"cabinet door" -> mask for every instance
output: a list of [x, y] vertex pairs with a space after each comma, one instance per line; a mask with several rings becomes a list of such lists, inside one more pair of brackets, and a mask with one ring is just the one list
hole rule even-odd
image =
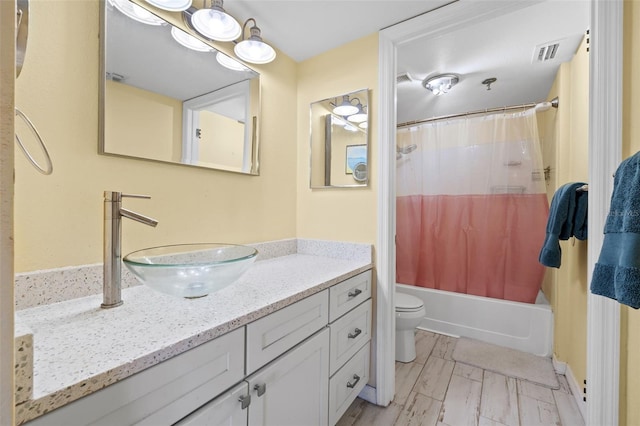
[[249, 408], [249, 426], [307, 426], [328, 425], [329, 333], [326, 328], [272, 362], [247, 379], [252, 402]]
[[216, 398], [177, 423], [173, 426], [192, 426], [213, 425], [238, 426], [246, 426], [247, 422], [247, 407], [243, 408], [243, 399], [247, 400], [248, 396], [248, 387], [246, 382], [242, 382], [224, 394]]

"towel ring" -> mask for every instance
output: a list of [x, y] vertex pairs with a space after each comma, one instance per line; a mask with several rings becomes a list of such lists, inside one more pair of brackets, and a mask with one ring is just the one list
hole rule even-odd
[[53, 165], [48, 150], [43, 140], [34, 125], [24, 113], [22, 113], [16, 106], [15, 110], [16, 116], [18, 116], [25, 122], [37, 139], [45, 156], [46, 165], [46, 169], [39, 164], [28, 151], [16, 133], [15, 135], [16, 141], [21, 150], [25, 155], [30, 163], [42, 174], [49, 175], [53, 172]]

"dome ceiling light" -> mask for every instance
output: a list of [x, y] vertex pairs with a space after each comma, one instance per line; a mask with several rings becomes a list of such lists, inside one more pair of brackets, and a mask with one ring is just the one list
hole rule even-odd
[[441, 74], [427, 79], [423, 82], [423, 86], [437, 96], [448, 93], [452, 87], [456, 85], [459, 81], [459, 77], [454, 74]]

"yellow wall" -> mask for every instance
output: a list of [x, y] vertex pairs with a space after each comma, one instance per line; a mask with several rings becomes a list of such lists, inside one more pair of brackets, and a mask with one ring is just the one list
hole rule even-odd
[[107, 80], [106, 84], [105, 115], [105, 152], [168, 161], [180, 161], [181, 157], [182, 125], [182, 101], [128, 85]]
[[[624, 42], [623, 111], [623, 158], [627, 158], [640, 150], [640, 85], [640, 1], [625, 1], [624, 16]], [[623, 306], [621, 312], [621, 357], [620, 424], [633, 425], [640, 425], [640, 359], [640, 311]]]
[[[378, 84], [378, 34], [371, 35], [305, 61], [298, 64], [298, 116], [297, 123], [298, 133], [297, 144], [298, 166], [297, 233], [298, 237], [360, 242], [375, 244], [377, 235], [377, 182], [372, 178], [377, 172], [377, 139], [376, 124], [377, 90], [371, 90], [369, 107], [370, 155], [369, 173], [370, 181], [369, 187], [355, 188], [309, 189], [310, 173], [309, 167], [310, 159], [309, 117], [310, 103], [365, 88], [376, 89]], [[349, 72], [344, 72], [344, 64], [349, 64]]]
[[[589, 57], [584, 39], [571, 63], [562, 63], [547, 99], [559, 96], [560, 104], [558, 110], [552, 110], [544, 113], [543, 124], [545, 131], [543, 142], [543, 156], [546, 166], [551, 166], [551, 171], [548, 192], [550, 197], [558, 187], [568, 182], [580, 181], [588, 182], [588, 129]], [[559, 360], [568, 364], [577, 382], [581, 387], [586, 375], [586, 330], [588, 285], [587, 276], [587, 241], [561, 241], [562, 257], [562, 265], [558, 270], [548, 268], [543, 289], [551, 304], [554, 312], [554, 353]]]
[[17, 104], [33, 121], [49, 146], [55, 169], [52, 176], [44, 176], [36, 172], [20, 154], [16, 153], [15, 212], [15, 264], [17, 272], [102, 262], [102, 194], [105, 189], [152, 195], [152, 200], [126, 199], [126, 207], [157, 218], [160, 223], [156, 229], [128, 221], [123, 224], [123, 251], [170, 243], [201, 241], [219, 241], [239, 243], [289, 238], [296, 236], [296, 183], [299, 173], [296, 154], [296, 102], [296, 63], [281, 53], [273, 63], [255, 68], [262, 74], [261, 170], [258, 177], [204, 169], [98, 155], [98, 50], [99, 6], [97, 0], [87, 1], [62, 0], [58, 1], [33, 0], [31, 6], [29, 45], [25, 65], [17, 82]]
[[202, 135], [199, 146], [199, 162], [212, 165], [217, 168], [240, 171], [242, 170], [245, 133], [245, 125], [235, 120], [216, 113], [206, 111], [200, 111], [200, 127], [202, 131]]

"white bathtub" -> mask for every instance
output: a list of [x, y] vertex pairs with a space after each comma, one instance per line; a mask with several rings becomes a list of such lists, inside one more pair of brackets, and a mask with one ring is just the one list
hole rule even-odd
[[426, 315], [418, 328], [458, 337], [464, 336], [542, 356], [551, 356], [553, 339], [553, 314], [550, 306], [544, 295], [540, 292], [535, 304], [515, 302], [399, 284], [397, 284], [397, 290], [417, 297], [424, 301]]

